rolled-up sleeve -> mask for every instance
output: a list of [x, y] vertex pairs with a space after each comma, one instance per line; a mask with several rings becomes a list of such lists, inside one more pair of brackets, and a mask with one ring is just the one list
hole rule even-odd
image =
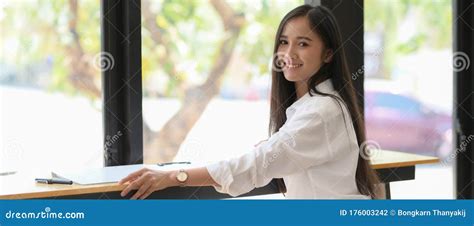
[[309, 108], [296, 113], [279, 131], [271, 136], [267, 141], [263, 142], [252, 151], [237, 158], [220, 161], [206, 166], [210, 175], [220, 186], [213, 186], [219, 193], [226, 193], [234, 197], [249, 192], [255, 188], [265, 186], [274, 178], [281, 178], [306, 169], [314, 165], [321, 164], [331, 159], [332, 157], [327, 135], [327, 129], [323, 120], [316, 110]]

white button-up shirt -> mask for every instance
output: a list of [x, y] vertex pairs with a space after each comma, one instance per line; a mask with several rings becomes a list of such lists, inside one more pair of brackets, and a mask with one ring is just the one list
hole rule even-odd
[[[206, 166], [210, 176], [220, 185], [213, 187], [219, 192], [228, 194], [232, 196], [237, 196], [249, 192], [255, 188], [265, 186], [274, 178], [283, 178], [287, 189], [286, 198], [293, 199], [368, 199], [370, 197], [360, 194], [357, 188], [355, 178], [359, 152], [358, 144], [350, 115], [345, 105], [341, 102], [342, 109], [334, 98], [315, 94], [311, 97], [308, 93], [292, 104], [286, 111], [287, 120], [283, 126], [267, 140], [263, 142], [252, 151], [237, 158], [217, 162]], [[328, 79], [316, 86], [318, 91], [339, 96], [333, 87], [331, 80]]]

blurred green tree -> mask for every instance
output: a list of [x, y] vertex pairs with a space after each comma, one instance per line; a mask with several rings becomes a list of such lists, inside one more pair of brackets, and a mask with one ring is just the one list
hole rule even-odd
[[[364, 0], [364, 26], [365, 32], [377, 33], [382, 35], [382, 45], [381, 49], [375, 52], [380, 55], [382, 65], [379, 77], [387, 78], [391, 78], [391, 73], [397, 58], [414, 52], [423, 47], [435, 49], [445, 49], [451, 47], [452, 33], [451, 29], [452, 17], [451, 0], [401, 0], [397, 1], [387, 0]], [[416, 26], [416, 31], [411, 33], [408, 37], [401, 38], [401, 34], [407, 34], [406, 28], [407, 24]]]
[[[257, 70], [257, 74], [239, 71], [239, 76], [251, 77], [256, 76], [269, 75], [269, 63], [271, 59], [275, 32], [282, 15], [303, 1], [262, 0], [258, 1], [237, 1], [211, 0], [207, 1], [187, 0], [142, 0], [142, 71], [145, 96], [155, 97], [166, 96], [179, 97], [182, 102], [181, 107], [163, 127], [160, 131], [153, 131], [144, 121], [144, 159], [146, 163], [171, 161], [177, 153], [181, 144], [202, 114], [213, 97], [217, 95], [226, 76], [236, 71], [226, 71], [233, 56], [237, 54]], [[13, 55], [0, 55], [1, 62], [27, 66], [48, 58], [53, 60], [52, 81], [48, 87], [51, 91], [65, 92], [74, 95], [88, 96], [92, 101], [101, 98], [100, 71], [94, 60], [100, 51], [100, 19], [99, 2], [90, 0], [60, 0], [52, 1], [10, 2], [3, 10], [4, 15], [0, 19], [2, 34], [0, 41], [6, 45], [7, 39], [19, 39], [20, 46], [9, 50]], [[153, 89], [146, 86], [151, 79], [161, 75], [166, 76], [164, 89]]]

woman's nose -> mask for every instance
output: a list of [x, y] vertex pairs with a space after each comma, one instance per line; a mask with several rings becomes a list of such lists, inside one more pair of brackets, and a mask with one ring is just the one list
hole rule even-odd
[[289, 46], [290, 47], [286, 50], [285, 57], [286, 58], [292, 59], [292, 60], [297, 58], [297, 56], [296, 52], [295, 52], [293, 47]]
[[298, 59], [297, 58], [297, 54], [291, 51], [287, 51], [285, 55], [285, 59], [292, 60]]

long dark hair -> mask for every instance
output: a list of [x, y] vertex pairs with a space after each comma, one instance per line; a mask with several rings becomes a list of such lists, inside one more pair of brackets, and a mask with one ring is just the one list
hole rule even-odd
[[[288, 21], [297, 17], [303, 17], [307, 18], [312, 29], [315, 34], [319, 35], [326, 49], [333, 50], [332, 60], [328, 63], [324, 63], [319, 70], [307, 82], [309, 95], [317, 94], [334, 98], [342, 109], [341, 103], [345, 104], [350, 114], [357, 138], [360, 152], [367, 153], [365, 142], [366, 140], [365, 125], [361, 110], [357, 102], [355, 91], [348, 67], [340, 33], [335, 17], [326, 7], [318, 6], [302, 5], [289, 12], [282, 20], [279, 26], [276, 34], [274, 50], [274, 56], [278, 55], [279, 40], [283, 30]], [[296, 91], [294, 82], [286, 80], [281, 70], [272, 70], [271, 103], [269, 131], [270, 135], [278, 131], [286, 121], [286, 116], [285, 111], [290, 105], [296, 101]], [[361, 194], [376, 198], [377, 196], [376, 188], [379, 181], [375, 171], [371, 168], [369, 160], [364, 158], [359, 154], [356, 174], [355, 178], [358, 190]], [[316, 89], [316, 85], [327, 79], [330, 79], [339, 96], [320, 92]], [[273, 58], [273, 66], [279, 66], [279, 59]], [[280, 191], [286, 191], [281, 180], [279, 182]]]

